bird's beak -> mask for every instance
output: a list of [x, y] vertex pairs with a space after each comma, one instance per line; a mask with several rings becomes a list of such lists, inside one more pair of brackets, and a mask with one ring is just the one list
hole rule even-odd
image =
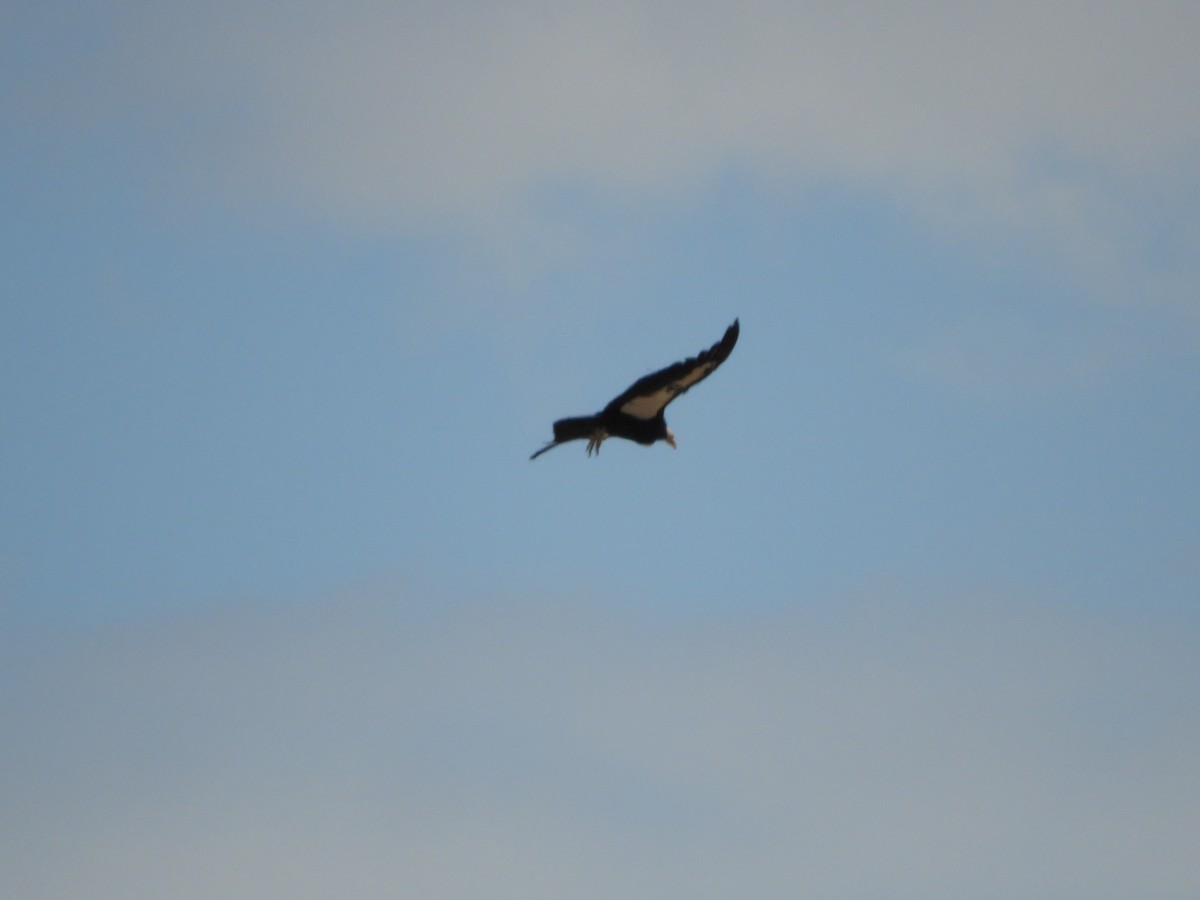
[[670, 446], [674, 449], [676, 449], [676, 442], [674, 434], [672, 432], [668, 431], [665, 439]]

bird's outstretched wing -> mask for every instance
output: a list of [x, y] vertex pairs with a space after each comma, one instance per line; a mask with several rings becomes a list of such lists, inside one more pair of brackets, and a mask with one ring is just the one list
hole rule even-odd
[[617, 412], [639, 419], [652, 420], [674, 399], [705, 378], [729, 356], [739, 337], [739, 322], [735, 319], [720, 341], [694, 357], [674, 364], [640, 379], [605, 407], [604, 413], [609, 414]]

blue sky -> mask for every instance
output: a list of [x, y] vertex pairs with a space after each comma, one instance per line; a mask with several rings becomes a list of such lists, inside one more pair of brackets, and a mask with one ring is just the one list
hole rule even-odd
[[[0, 29], [0, 253], [2, 705], [0, 884], [12, 896], [847, 897], [1189, 898], [1200, 892], [1200, 617], [1200, 61], [1200, 15], [1188, 4], [692, 4], [179, 4], [49, 2], [9, 8]], [[608, 442], [598, 460], [571, 444], [530, 463], [556, 417], [596, 410], [640, 375], [709, 346], [737, 316], [743, 336], [728, 363], [669, 410], [679, 449]]]

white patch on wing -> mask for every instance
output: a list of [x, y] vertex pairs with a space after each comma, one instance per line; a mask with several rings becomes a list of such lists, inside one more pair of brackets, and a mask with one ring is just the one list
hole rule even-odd
[[715, 368], [715, 364], [704, 364], [695, 368], [683, 376], [651, 393], [635, 397], [619, 407], [621, 412], [632, 417], [646, 420], [654, 418], [673, 398], [701, 380]]
[[639, 396], [627, 402], [620, 408], [621, 412], [632, 417], [646, 420], [653, 419], [677, 392], [671, 384], [651, 394]]

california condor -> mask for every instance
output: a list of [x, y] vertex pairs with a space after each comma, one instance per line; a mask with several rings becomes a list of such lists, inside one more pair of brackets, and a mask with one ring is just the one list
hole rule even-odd
[[665, 440], [673, 449], [676, 445], [674, 435], [665, 423], [664, 412], [668, 404], [711, 373], [730, 355], [739, 337], [739, 323], [736, 318], [720, 341], [695, 357], [674, 364], [640, 379], [595, 415], [561, 419], [553, 423], [554, 439], [533, 454], [531, 460], [557, 445], [571, 440], [588, 438], [587, 454], [599, 453], [601, 443], [608, 437], [621, 437], [648, 446], [659, 440]]

